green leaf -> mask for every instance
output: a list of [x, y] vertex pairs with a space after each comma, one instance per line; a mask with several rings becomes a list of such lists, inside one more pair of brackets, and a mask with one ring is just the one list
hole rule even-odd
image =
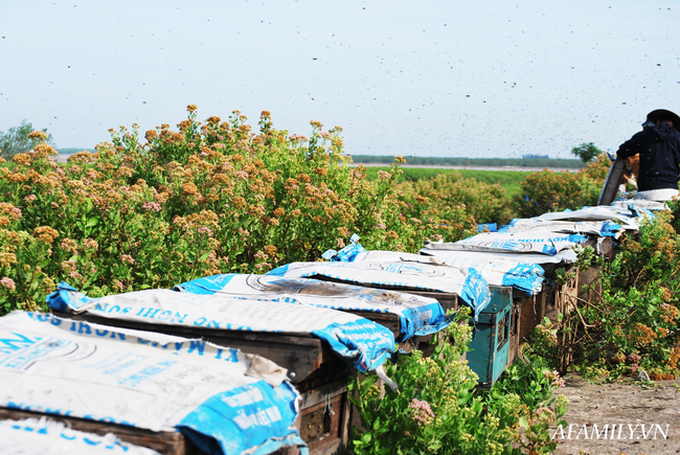
[[481, 401], [476, 400], [473, 402], [472, 409], [476, 414], [478, 414], [482, 411], [483, 407]]
[[467, 404], [470, 399], [472, 398], [473, 394], [472, 392], [463, 390], [458, 392], [457, 397], [457, 401], [459, 405], [463, 405]]
[[364, 396], [370, 388], [374, 385], [378, 378], [376, 374], [368, 376], [361, 382], [360, 387], [360, 393], [363, 397]]
[[380, 427], [380, 417], [378, 416], [374, 422], [373, 424], [373, 428], [374, 430], [378, 430]]

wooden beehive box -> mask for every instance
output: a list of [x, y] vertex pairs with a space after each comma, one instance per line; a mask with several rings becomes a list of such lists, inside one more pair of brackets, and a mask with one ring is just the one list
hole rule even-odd
[[[246, 353], [259, 355], [268, 359], [287, 369], [289, 378], [301, 394], [302, 400], [299, 423], [301, 435], [310, 446], [310, 455], [342, 454], [346, 451], [349, 435], [349, 410], [346, 386], [349, 369], [343, 361], [332, 352], [325, 342], [310, 333], [284, 334], [265, 332], [253, 332], [160, 324], [154, 324], [97, 317], [87, 314], [73, 315], [54, 311], [56, 316], [106, 325], [161, 333], [189, 338], [198, 338], [224, 347], [237, 348]], [[334, 412], [323, 412], [323, 407], [318, 404], [319, 396], [329, 399]], [[294, 455], [298, 453], [298, 448], [281, 449], [280, 455]], [[318, 421], [322, 417], [322, 426], [318, 428]]]
[[491, 301], [481, 313], [475, 327], [474, 338], [469, 346], [471, 350], [467, 354], [470, 368], [478, 375], [480, 383], [490, 386], [496, 381], [507, 367], [510, 354], [510, 341], [512, 329], [513, 287], [508, 286], [491, 287]]

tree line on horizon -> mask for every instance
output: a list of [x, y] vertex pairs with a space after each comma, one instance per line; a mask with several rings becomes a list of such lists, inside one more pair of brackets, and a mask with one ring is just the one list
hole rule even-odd
[[[571, 168], [576, 169], [584, 167], [585, 163], [580, 159], [572, 159], [550, 158], [546, 155], [542, 156], [526, 155], [521, 158], [478, 158], [456, 157], [429, 157], [409, 156], [405, 157], [406, 161], [406, 165], [428, 165], [461, 166], [498, 167], [506, 166], [536, 168]], [[383, 164], [388, 165], [394, 161], [394, 157], [386, 155], [367, 155], [351, 154], [354, 164]]]

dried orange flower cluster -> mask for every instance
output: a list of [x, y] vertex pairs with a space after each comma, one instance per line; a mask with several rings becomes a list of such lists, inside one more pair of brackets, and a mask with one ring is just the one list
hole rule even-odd
[[312, 133], [307, 137], [274, 129], [269, 112], [263, 110], [257, 133], [246, 122], [247, 118], [235, 110], [227, 121], [212, 115], [204, 122], [197, 121], [197, 107], [189, 104], [187, 119], [178, 123], [176, 132], [165, 123], [140, 135], [138, 124], [111, 130], [112, 142], [99, 144], [95, 153], [85, 151], [71, 155], [67, 165], [56, 164], [43, 132], [32, 133], [32, 137], [44, 140], [32, 152], [15, 155], [12, 165], [0, 165], [0, 189], [5, 198], [0, 203], [0, 278], [8, 278], [0, 289], [0, 314], [20, 307], [22, 301], [40, 306], [55, 284], [63, 280], [93, 296], [151, 287], [166, 288], [195, 277], [228, 272], [263, 272], [289, 261], [317, 260], [325, 250], [345, 243], [354, 232], [361, 236], [363, 245], [406, 251], [418, 249], [425, 237], [452, 240], [474, 229], [474, 221], [462, 209], [441, 217], [427, 207], [427, 199], [421, 199], [418, 208], [411, 208], [398, 187], [399, 164], [405, 161], [399, 156], [392, 169], [373, 182], [362, 172], [348, 165], [352, 161], [343, 149], [340, 126], [324, 131], [321, 122], [311, 121]]

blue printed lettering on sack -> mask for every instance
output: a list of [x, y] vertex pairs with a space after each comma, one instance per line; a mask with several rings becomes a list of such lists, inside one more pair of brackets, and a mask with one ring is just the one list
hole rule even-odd
[[421, 266], [415, 264], [403, 263], [390, 263], [386, 264], [384, 270], [391, 273], [397, 273], [395, 274], [414, 272], [426, 272], [425, 268]]
[[10, 354], [16, 351], [21, 350], [33, 345], [42, 339], [42, 337], [31, 337], [16, 332], [12, 332], [13, 338], [0, 338], [0, 354]]
[[244, 325], [239, 325], [239, 326], [229, 323], [213, 320], [209, 320], [204, 317], [200, 317], [193, 322], [193, 325], [198, 327], [215, 328], [227, 330], [248, 331], [253, 331], [252, 327]]
[[[9, 354], [4, 359], [0, 357], [0, 366], [4, 368], [19, 370], [24, 370], [40, 359], [65, 346], [72, 344], [70, 341], [61, 339], [36, 337], [30, 344], [24, 344], [23, 348], [19, 346], [14, 345], [15, 349], [13, 353], [3, 352], [1, 345], [0, 348], [0, 353], [4, 353]], [[15, 335], [22, 337], [21, 343], [28, 342], [31, 338], [14, 332]], [[4, 339], [0, 339], [0, 343], [12, 342], [12, 340]]]
[[129, 376], [119, 381], [119, 384], [123, 386], [136, 387], [140, 383], [148, 378], [159, 374], [174, 366], [178, 362], [165, 360], [159, 362], [154, 365], [149, 366], [140, 371]]
[[251, 453], [258, 454], [271, 453], [282, 447], [294, 445], [305, 445], [293, 425], [296, 414], [295, 402], [297, 395], [291, 385], [287, 381], [274, 388], [262, 380], [254, 383], [214, 395], [187, 415], [176, 427], [196, 444], [202, 450], [208, 453], [214, 453], [212, 441], [216, 441], [223, 453]]
[[224, 288], [236, 274], [219, 274], [211, 276], [195, 279], [188, 282], [182, 283], [173, 287], [173, 291], [184, 292], [201, 295], [210, 295], [214, 294], [216, 290], [220, 290]]
[[126, 314], [132, 311], [132, 307], [126, 307], [122, 308], [117, 305], [111, 305], [107, 303], [102, 306], [101, 302], [97, 302], [93, 311], [97, 311], [110, 314], [113, 313], [117, 313]]
[[[169, 322], [175, 324], [183, 324], [187, 316], [186, 313], [173, 312], [173, 311], [150, 307], [141, 307], [135, 315], [136, 316], [159, 321]], [[116, 312], [114, 308], [107, 310], [107, 303], [104, 308], [99, 305], [95, 308], [95, 312], [101, 310], [108, 313]], [[127, 311], [119, 311], [123, 313], [127, 313]], [[123, 310], [126, 310], [130, 307], [128, 307]]]
[[570, 241], [570, 236], [560, 236], [552, 238], [527, 238], [523, 239], [521, 238], [515, 239], [519, 242], [524, 243], [537, 243], [558, 242], [556, 243], [562, 242], [566, 242]]
[[72, 341], [50, 337], [44, 337], [19, 333], [20, 332], [11, 332], [12, 337], [0, 338], [0, 354], [4, 354], [6, 357], [0, 357], [0, 366], [4, 368], [19, 370], [24, 370], [40, 359], [65, 346], [72, 344]]
[[84, 335], [90, 336], [94, 335], [100, 337], [108, 337], [114, 339], [118, 338], [121, 340], [125, 340], [126, 338], [125, 334], [120, 332], [101, 330], [94, 330], [93, 332], [91, 325], [85, 322], [81, 321], [70, 321], [69, 331]]
[[73, 321], [65, 321], [53, 315], [44, 313], [38, 313], [28, 312], [27, 314], [30, 318], [39, 322], [45, 322], [55, 326], [61, 326], [62, 322], [67, 322], [71, 324], [68, 330], [84, 335], [94, 335], [98, 337], [108, 337], [112, 339], [116, 339], [125, 340], [126, 338], [125, 334], [120, 332], [98, 329], [92, 330], [92, 327], [88, 323], [80, 321], [79, 322]]

